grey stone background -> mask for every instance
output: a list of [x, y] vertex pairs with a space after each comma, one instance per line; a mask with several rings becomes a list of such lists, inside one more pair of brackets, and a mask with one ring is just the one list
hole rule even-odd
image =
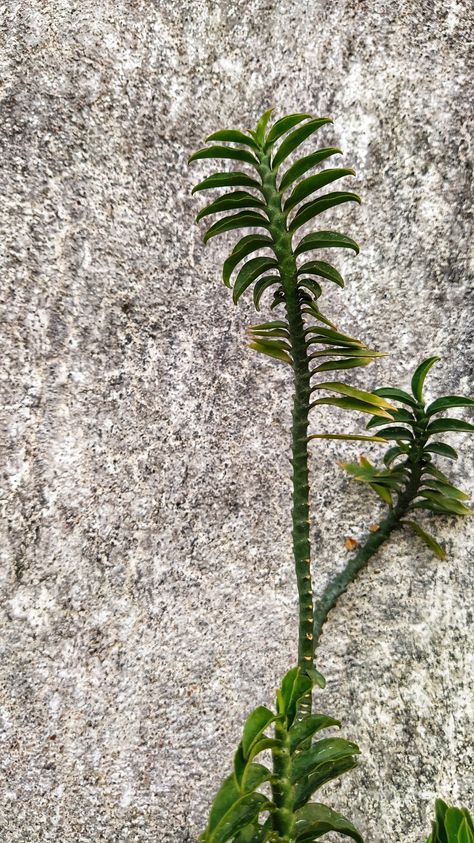
[[[225, 126], [252, 127], [265, 107], [333, 116], [335, 125], [319, 134], [318, 142], [343, 146], [344, 163], [355, 166], [363, 205], [326, 216], [361, 242], [361, 256], [335, 258], [347, 279], [346, 291], [327, 291], [326, 310], [344, 329], [389, 352], [389, 356], [350, 380], [369, 387], [389, 382], [407, 387], [412, 368], [431, 352], [443, 357], [430, 376], [429, 391], [469, 393], [473, 370], [471, 230], [473, 15], [471, 3], [271, 0], [160, 2], [133, 0], [12, 0], [0, 4], [2, 332], [2, 449], [1, 750], [0, 841], [116, 842], [192, 841], [202, 828], [209, 802], [228, 766], [245, 716], [256, 704], [271, 704], [275, 686], [295, 657], [295, 589], [291, 564], [288, 449], [290, 373], [246, 348], [245, 327], [256, 319], [248, 299], [235, 309], [220, 279], [221, 264], [235, 238], [217, 238], [205, 249], [193, 219], [201, 201], [190, 196], [191, 185], [213, 165], [187, 166], [187, 157], [211, 131]], [[447, 544], [448, 560], [440, 564], [415, 537], [390, 543], [343, 599], [324, 632], [319, 665], [329, 681], [316, 706], [344, 720], [344, 735], [360, 742], [360, 768], [323, 792], [322, 799], [352, 817], [371, 843], [425, 840], [434, 795], [474, 806], [474, 707], [472, 521], [434, 519], [431, 529]], [[314, 571], [319, 589], [346, 558], [345, 537], [361, 538], [381, 510], [370, 493], [346, 479], [336, 463], [359, 453], [358, 447], [325, 443], [313, 447]], [[454, 477], [472, 490], [473, 451], [466, 436], [446, 439], [462, 448]], [[364, 429], [362, 420], [322, 411], [313, 421], [313, 430]]]

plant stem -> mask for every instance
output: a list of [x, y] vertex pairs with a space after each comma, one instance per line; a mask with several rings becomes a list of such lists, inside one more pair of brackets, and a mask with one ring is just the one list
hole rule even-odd
[[402, 519], [418, 492], [421, 480], [423, 448], [426, 442], [425, 431], [423, 428], [414, 441], [407, 458], [410, 473], [403, 491], [399, 495], [395, 507], [391, 508], [375, 533], [370, 534], [365, 543], [348, 562], [345, 567], [326, 587], [320, 599], [316, 601], [314, 615], [314, 649], [318, 647], [322, 629], [328, 617], [329, 613], [335, 606], [340, 596], [355, 579], [360, 571], [367, 566], [370, 559], [387, 540], [395, 529], [400, 528]]
[[[292, 475], [293, 491], [292, 530], [293, 550], [299, 600], [299, 619], [298, 664], [303, 670], [313, 666], [313, 595], [310, 564], [309, 507], [309, 481], [307, 433], [310, 396], [310, 371], [305, 336], [305, 328], [297, 288], [297, 265], [292, 246], [292, 237], [286, 226], [286, 217], [282, 210], [281, 197], [276, 184], [276, 176], [270, 165], [270, 156], [261, 152], [259, 171], [261, 176], [270, 224], [270, 229], [274, 242], [274, 250], [278, 261], [282, 285], [284, 291], [291, 346], [295, 384], [292, 420]], [[311, 713], [311, 693], [300, 704], [300, 716]]]
[[273, 768], [272, 785], [272, 799], [277, 808], [272, 814], [272, 824], [275, 835], [274, 840], [280, 843], [292, 843], [295, 839], [294, 792], [294, 787], [291, 783], [291, 763], [288, 732], [284, 726], [277, 721], [275, 725], [275, 737], [281, 742], [281, 746], [272, 750]]

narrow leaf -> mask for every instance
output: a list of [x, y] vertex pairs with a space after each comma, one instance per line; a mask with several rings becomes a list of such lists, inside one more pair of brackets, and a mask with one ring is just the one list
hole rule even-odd
[[236, 148], [221, 146], [213, 146], [206, 148], [204, 148], [194, 153], [189, 157], [188, 162], [189, 163], [196, 160], [214, 158], [236, 160], [244, 161], [256, 167], [258, 163], [257, 159], [249, 151]]
[[257, 340], [249, 344], [249, 348], [250, 348], [271, 357], [282, 361], [292, 365], [292, 360], [287, 350], [290, 350], [289, 346], [284, 343], [280, 343], [276, 341]]
[[341, 150], [337, 148], [325, 148], [314, 152], [300, 159], [296, 162], [286, 171], [281, 180], [279, 187], [280, 193], [284, 192], [290, 185], [310, 169], [330, 157], [336, 154], [342, 154]]
[[342, 815], [321, 803], [312, 803], [305, 805], [296, 812], [296, 823], [295, 827], [297, 843], [311, 843], [329, 832], [335, 832], [341, 835], [352, 838], [357, 843], [364, 843], [363, 839], [352, 823]]
[[231, 129], [222, 129], [210, 135], [206, 138], [206, 142], [213, 141], [221, 141], [235, 143], [240, 143], [251, 147], [257, 150], [259, 149], [258, 145], [253, 138], [240, 131]]
[[399, 426], [394, 426], [392, 427], [388, 427], [380, 431], [380, 436], [387, 440], [394, 440], [411, 441], [413, 438], [413, 434], [406, 428]]
[[322, 289], [318, 282], [313, 279], [303, 278], [299, 280], [298, 286], [308, 289], [309, 291], [313, 293], [316, 299], [322, 295]]
[[392, 405], [382, 397], [373, 394], [350, 386], [339, 382], [325, 382], [314, 385], [310, 391], [315, 391], [320, 389], [324, 389], [354, 398], [379, 408], [390, 411], [390, 410], [394, 409]]
[[342, 288], [344, 287], [344, 281], [342, 277], [336, 269], [328, 263], [321, 261], [310, 261], [305, 263], [298, 269], [297, 274], [299, 276], [305, 274], [313, 274], [332, 281]]
[[438, 480], [434, 480], [430, 478], [430, 479], [423, 481], [431, 488], [441, 493], [447, 497], [455, 500], [464, 501], [470, 500], [470, 495], [469, 495], [458, 488], [449, 483], [442, 482]]
[[441, 412], [454, 407], [474, 407], [474, 400], [460, 396], [447, 396], [435, 400], [426, 408], [425, 415], [428, 417], [439, 412]]
[[389, 398], [395, 399], [402, 402], [407, 404], [414, 408], [417, 407], [417, 402], [409, 394], [402, 390], [397, 388], [386, 387], [382, 387], [377, 389], [373, 390], [374, 394], [384, 397]]
[[311, 120], [295, 130], [283, 140], [272, 161], [272, 169], [277, 170], [282, 162], [284, 160], [312, 134], [324, 125], [333, 122], [330, 118], [320, 118]]
[[306, 118], [311, 118], [311, 115], [306, 113], [296, 113], [284, 117], [275, 122], [268, 134], [265, 143], [264, 150], [267, 151], [280, 137]]
[[427, 452], [437, 454], [448, 458], [454, 460], [458, 459], [458, 455], [455, 449], [449, 445], [444, 443], [438, 442], [434, 442], [436, 443], [431, 443], [424, 447], [424, 451]]
[[335, 247], [352, 249], [357, 255], [359, 252], [359, 247], [355, 241], [348, 237], [337, 232], [325, 231], [320, 231], [304, 236], [299, 242], [294, 253], [295, 257], [307, 251], [323, 248], [331, 248]]
[[412, 378], [411, 384], [412, 392], [416, 400], [423, 404], [423, 388], [425, 379], [427, 374], [433, 365], [441, 359], [439, 356], [433, 356], [423, 361], [417, 368]]
[[209, 843], [222, 843], [233, 838], [239, 830], [247, 825], [255, 819], [261, 811], [263, 811], [268, 804], [268, 799], [262, 793], [252, 792], [240, 797], [230, 808], [222, 818], [219, 823], [208, 836]]
[[233, 300], [235, 304], [243, 293], [260, 275], [269, 270], [278, 267], [278, 263], [276, 259], [265, 256], [260, 256], [250, 260], [242, 266], [236, 278], [233, 289]]
[[392, 496], [390, 490], [383, 485], [379, 483], [371, 483], [370, 486], [382, 500], [390, 506], [394, 505], [393, 504]]
[[402, 524], [410, 527], [424, 542], [435, 554], [439, 559], [443, 560], [446, 558], [446, 554], [444, 550], [434, 538], [424, 530], [420, 526], [417, 522], [409, 520], [401, 520]]
[[310, 220], [326, 210], [344, 203], [351, 202], [356, 202], [360, 204], [361, 200], [357, 194], [349, 192], [332, 192], [307, 203], [300, 208], [289, 225], [288, 230], [293, 232]]
[[318, 731], [335, 726], [340, 728], [341, 722], [329, 716], [319, 714], [309, 715], [293, 724], [289, 730], [290, 748], [290, 753], [293, 753], [300, 744], [310, 738]]
[[[310, 404], [310, 409], [318, 405], [331, 405], [346, 410], [352, 410], [370, 414], [374, 413], [374, 406], [353, 398], [343, 397], [345, 398], [321, 398], [314, 401]], [[380, 408], [376, 408], [376, 412], [382, 416], [389, 419], [391, 418], [388, 413]]]
[[312, 372], [322, 372], [349, 369], [361, 366], [366, 366], [372, 362], [372, 357], [360, 356], [361, 357], [351, 358], [345, 360], [333, 361], [324, 363], [316, 367]]
[[350, 434], [311, 434], [308, 438], [308, 440], [315, 439], [324, 439], [347, 440], [361, 441], [378, 442], [384, 442], [385, 440], [380, 437], [374, 437], [362, 435]]
[[275, 721], [276, 715], [269, 709], [264, 706], [259, 706], [248, 716], [243, 729], [242, 745], [244, 757], [247, 757], [254, 742], [258, 740], [269, 725]]
[[247, 211], [243, 211], [236, 214], [217, 221], [207, 230], [202, 239], [206, 244], [210, 238], [234, 229], [245, 228], [269, 228], [269, 221], [257, 212]]
[[342, 738], [332, 737], [317, 741], [307, 750], [295, 755], [293, 759], [291, 774], [291, 780], [293, 784], [297, 782], [302, 778], [311, 775], [321, 764], [329, 761], [334, 762], [341, 760], [343, 758], [352, 756], [359, 753], [359, 749], [357, 745]]
[[265, 276], [257, 281], [254, 288], [253, 295], [254, 302], [256, 310], [260, 312], [260, 304], [262, 296], [266, 289], [276, 284], [281, 284], [281, 278], [277, 276]]
[[303, 779], [297, 783], [295, 790], [295, 810], [306, 804], [311, 795], [328, 782], [337, 778], [357, 766], [357, 761], [355, 757], [351, 756], [346, 756], [338, 761], [321, 764], [317, 771], [308, 777]]
[[196, 219], [198, 221], [209, 215], [229, 210], [236, 210], [246, 208], [266, 208], [265, 203], [255, 197], [251, 194], [245, 191], [235, 191], [235, 192], [223, 195], [204, 208], [197, 214]]
[[263, 144], [265, 132], [268, 122], [275, 108], [270, 108], [262, 114], [259, 120], [256, 128], [255, 135], [257, 142], [262, 146]]
[[430, 436], [434, 434], [448, 431], [457, 432], [470, 432], [474, 431], [474, 425], [466, 421], [455, 419], [445, 418], [447, 419], [439, 419], [430, 423], [427, 430]]
[[239, 262], [254, 251], [268, 247], [272, 248], [274, 244], [272, 239], [268, 236], [256, 234], [251, 234], [243, 237], [235, 246], [231, 254], [224, 263], [223, 268], [223, 278], [226, 286], [230, 288], [230, 280], [232, 272]]
[[356, 171], [351, 168], [336, 168], [325, 170], [317, 174], [310, 176], [299, 183], [284, 204], [283, 211], [288, 212], [300, 202], [312, 193], [343, 177], [350, 175], [354, 176]]
[[388, 449], [383, 459], [386, 466], [389, 467], [397, 456], [398, 456], [407, 452], [401, 447], [397, 445], [392, 447]]
[[261, 183], [242, 172], [237, 171], [233, 172], [222, 172], [210, 175], [192, 189], [192, 194], [202, 190], [227, 187], [238, 187], [238, 186], [254, 188], [262, 192], [262, 187]]
[[419, 492], [420, 497], [421, 497], [432, 503], [437, 507], [447, 512], [459, 515], [469, 515], [471, 511], [469, 508], [460, 502], [447, 497], [442, 494], [435, 491], [425, 489]]

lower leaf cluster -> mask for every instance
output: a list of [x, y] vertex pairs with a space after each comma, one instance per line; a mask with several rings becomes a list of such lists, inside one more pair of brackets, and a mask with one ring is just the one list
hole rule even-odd
[[[312, 678], [296, 667], [286, 674], [278, 691], [275, 712], [263, 706], [256, 708], [246, 720], [241, 741], [235, 755], [233, 772], [222, 784], [211, 807], [207, 828], [199, 838], [201, 843], [259, 843], [295, 840], [299, 843], [311, 843], [331, 831], [350, 837], [358, 843], [363, 843], [360, 834], [349, 820], [321, 803], [308, 803], [309, 798], [324, 784], [356, 766], [357, 744], [338, 737], [327, 737], [312, 742], [313, 736], [321, 730], [341, 724], [335, 719], [323, 714], [310, 714], [299, 721], [297, 714], [299, 702], [321, 677]], [[272, 753], [272, 769], [254, 760], [265, 749]], [[270, 797], [258, 790], [264, 784], [272, 792]], [[271, 726], [274, 732], [270, 737], [266, 732]]]

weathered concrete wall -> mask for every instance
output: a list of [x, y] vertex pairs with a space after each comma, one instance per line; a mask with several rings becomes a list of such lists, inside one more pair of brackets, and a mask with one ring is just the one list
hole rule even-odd
[[[251, 126], [270, 103], [280, 114], [300, 109], [334, 117], [335, 126], [319, 138], [343, 146], [346, 163], [356, 166], [363, 207], [333, 215], [363, 246], [359, 258], [339, 259], [348, 286], [327, 296], [327, 308], [341, 326], [392, 354], [354, 379], [354, 384], [407, 383], [412, 367], [431, 352], [443, 357], [429, 381], [430, 389], [467, 393], [472, 382], [474, 326], [469, 261], [471, 215], [473, 15], [470, 2], [423, 0], [412, 2], [228, 0], [179, 2], [35, 0], [1, 4], [1, 200], [3, 411], [6, 421], [2, 478], [3, 519], [1, 704], [2, 744], [1, 842], [113, 843], [193, 840], [201, 828], [210, 799], [228, 766], [246, 713], [257, 703], [271, 703], [276, 682], [295, 659], [295, 590], [289, 558], [288, 372], [245, 349], [244, 327], [255, 319], [249, 301], [234, 309], [220, 279], [220, 266], [233, 238], [204, 247], [193, 218], [199, 204], [189, 190], [205, 164], [189, 169], [186, 160], [210, 131], [228, 125]], [[390, 544], [348, 594], [324, 633], [320, 666], [330, 681], [317, 706], [343, 719], [345, 735], [358, 740], [363, 753], [359, 770], [324, 791], [324, 799], [353, 817], [369, 843], [425, 839], [434, 794], [473, 805], [473, 528], [469, 522], [436, 519], [434, 530], [446, 543], [450, 558], [440, 564], [414, 539]], [[328, 444], [313, 449], [315, 574], [319, 588], [345, 559], [344, 537], [361, 536], [380, 510], [370, 495], [344, 478], [336, 463], [359, 449]], [[472, 488], [473, 464], [465, 436], [455, 478]], [[314, 429], [330, 429], [335, 417], [321, 412]]]

